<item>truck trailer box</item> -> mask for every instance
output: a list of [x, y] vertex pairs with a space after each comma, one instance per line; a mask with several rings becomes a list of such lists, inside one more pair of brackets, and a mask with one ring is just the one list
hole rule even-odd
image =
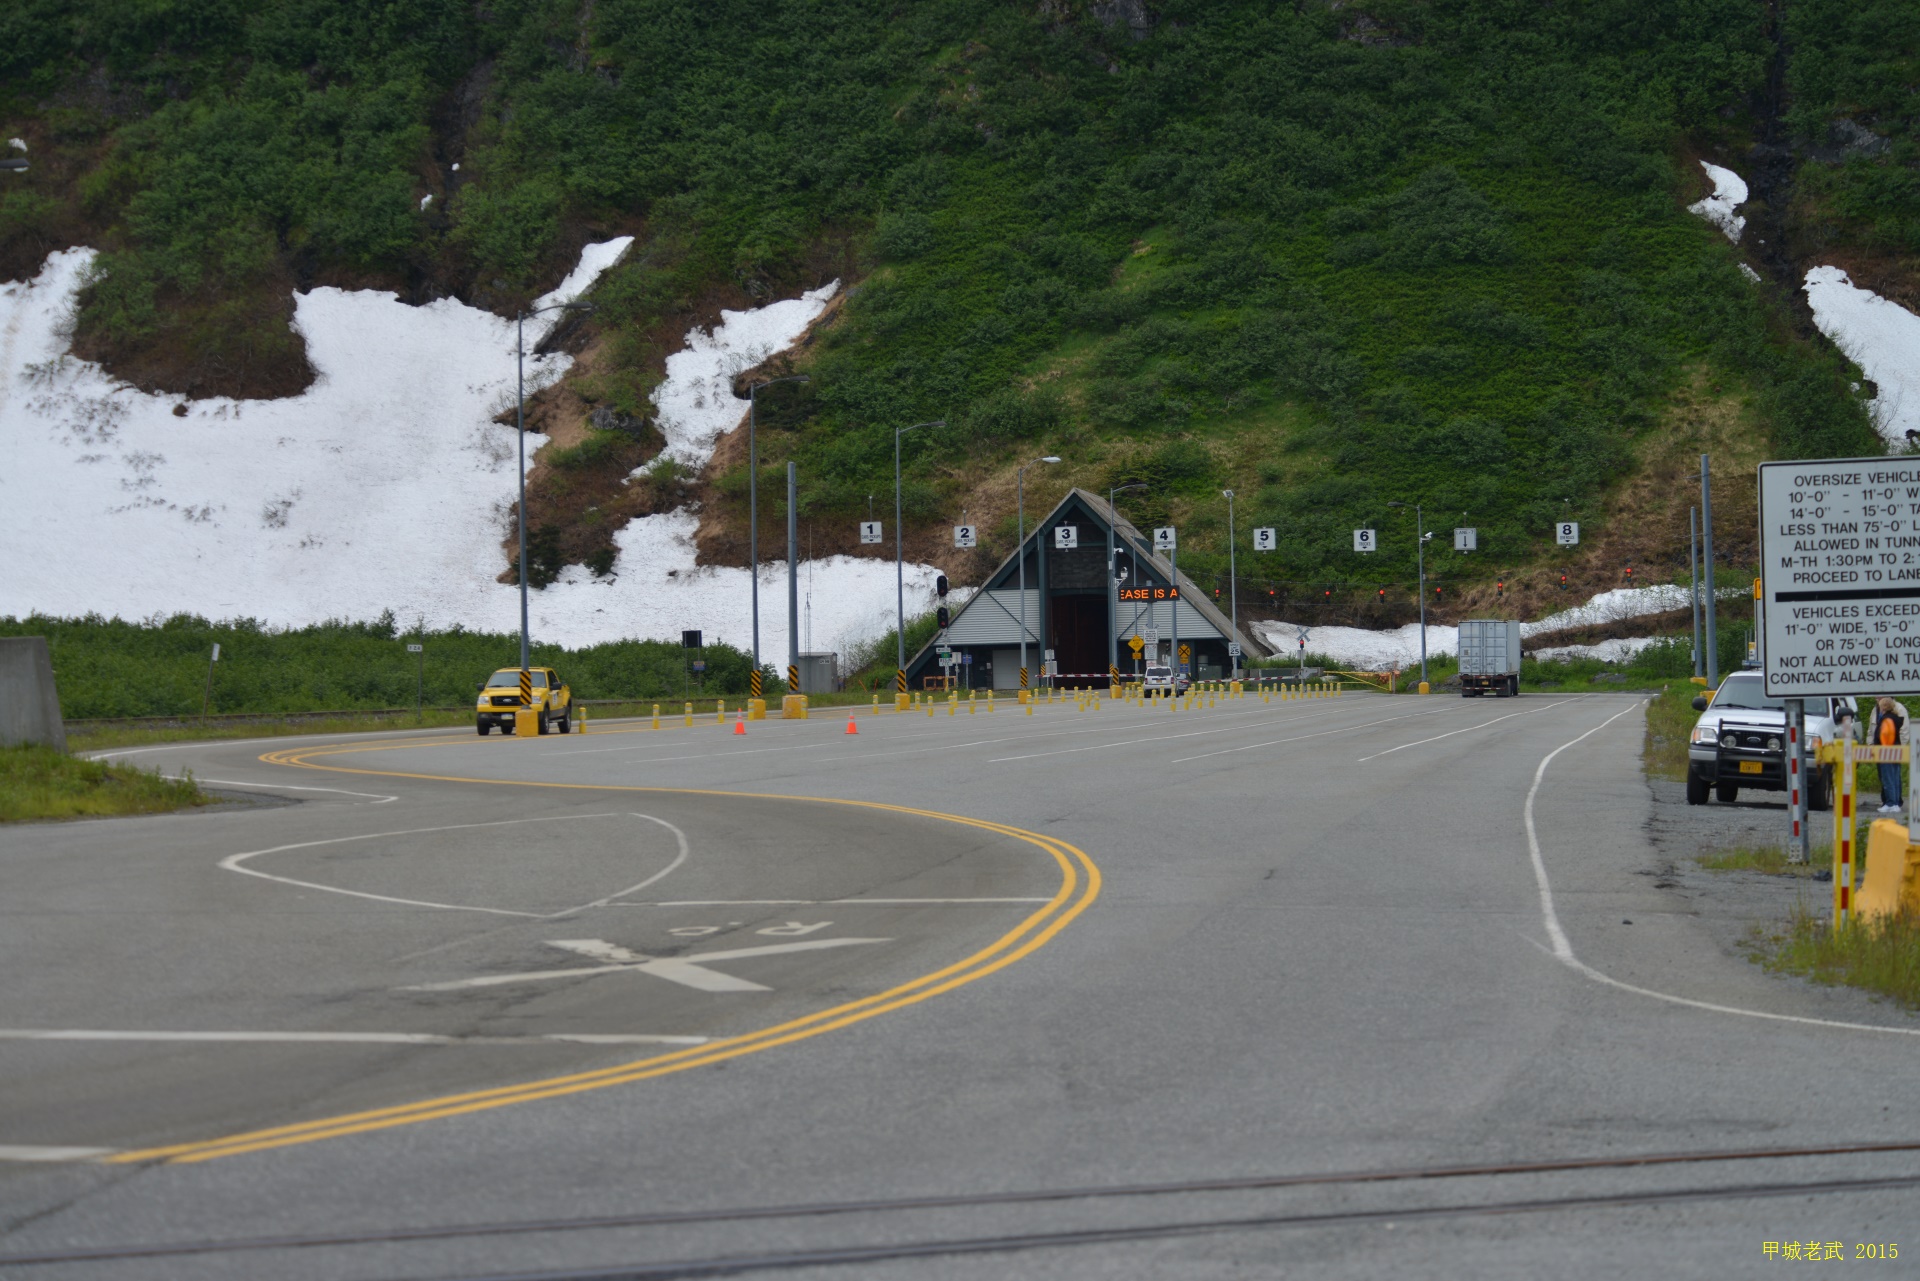
[[1462, 697], [1478, 696], [1490, 691], [1501, 697], [1517, 695], [1521, 655], [1521, 623], [1509, 620], [1465, 620], [1460, 624], [1458, 653]]

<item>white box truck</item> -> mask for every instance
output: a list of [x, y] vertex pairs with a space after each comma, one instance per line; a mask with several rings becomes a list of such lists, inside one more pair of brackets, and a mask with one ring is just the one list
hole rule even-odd
[[1518, 621], [1498, 620], [1464, 620], [1459, 627], [1459, 671], [1462, 697], [1472, 697], [1491, 692], [1501, 697], [1517, 696], [1521, 658], [1521, 625]]

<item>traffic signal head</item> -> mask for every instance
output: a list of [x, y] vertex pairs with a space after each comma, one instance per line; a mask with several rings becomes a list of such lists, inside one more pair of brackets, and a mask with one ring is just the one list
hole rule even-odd
[[1504, 580], [1496, 580], [1496, 592], [1497, 596], [1504, 596]]
[[1383, 602], [1386, 594], [1384, 587], [1378, 589], [1377, 594], [1378, 599]]
[[937, 576], [935, 585], [937, 595], [944, 599], [949, 593], [949, 583], [947, 578], [943, 573]]
[[937, 626], [943, 630], [951, 626], [951, 614], [949, 608], [944, 605], [937, 608]]
[[1561, 590], [1565, 590], [1568, 582], [1568, 576], [1563, 572], [1559, 577], [1559, 586]]

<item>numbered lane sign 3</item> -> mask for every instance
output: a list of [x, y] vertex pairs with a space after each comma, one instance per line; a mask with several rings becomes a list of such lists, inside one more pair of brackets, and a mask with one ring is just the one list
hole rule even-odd
[[1058, 549], [1077, 549], [1077, 539], [1078, 531], [1077, 526], [1067, 525], [1055, 527], [1054, 534], [1054, 546]]

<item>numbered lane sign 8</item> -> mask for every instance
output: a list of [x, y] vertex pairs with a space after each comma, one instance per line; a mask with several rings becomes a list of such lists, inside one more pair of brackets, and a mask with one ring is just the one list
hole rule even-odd
[[1573, 546], [1579, 544], [1579, 526], [1577, 522], [1559, 522], [1556, 526], [1556, 541], [1559, 546]]

